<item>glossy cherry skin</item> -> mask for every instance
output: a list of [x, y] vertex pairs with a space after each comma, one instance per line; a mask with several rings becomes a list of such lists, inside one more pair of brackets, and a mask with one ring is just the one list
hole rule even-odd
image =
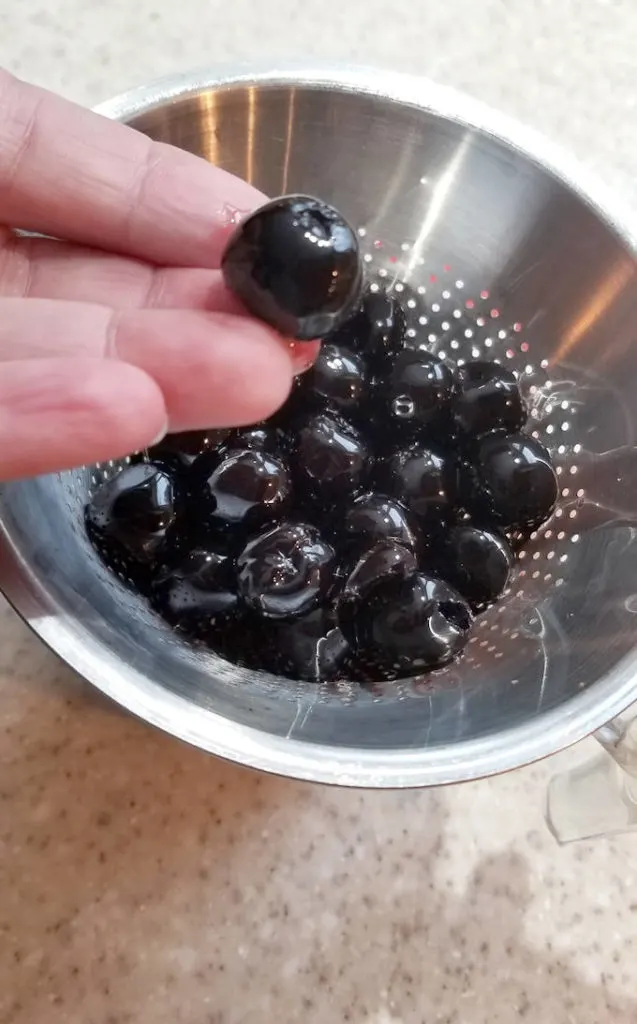
[[392, 424], [401, 427], [405, 426], [430, 427], [443, 421], [450, 408], [454, 389], [454, 379], [452, 371], [437, 357], [417, 349], [408, 349], [398, 353], [388, 365], [386, 378], [379, 383], [385, 412]]
[[317, 503], [325, 507], [357, 493], [369, 471], [370, 455], [368, 446], [361, 432], [342, 418], [329, 412], [321, 412], [305, 418], [300, 424], [295, 437], [290, 458], [299, 491], [307, 494]]
[[480, 518], [513, 529], [526, 529], [538, 526], [548, 518], [556, 505], [559, 493], [558, 480], [548, 451], [539, 441], [522, 434], [510, 435], [487, 435], [478, 442], [469, 460], [462, 464], [461, 472], [463, 496], [470, 511], [475, 511]]
[[148, 450], [150, 460], [166, 460], [170, 463], [175, 458], [186, 468], [192, 465], [197, 458], [204, 453], [217, 451], [232, 433], [229, 429], [214, 429], [206, 431], [197, 431], [168, 434], [156, 445]]
[[414, 552], [390, 539], [384, 539], [377, 542], [361, 553], [355, 561], [343, 563], [339, 566], [336, 574], [337, 582], [334, 595], [338, 622], [345, 636], [351, 638], [354, 634], [355, 626], [354, 621], [358, 613], [359, 606], [364, 603], [369, 592], [382, 580], [388, 578], [405, 578], [417, 570], [418, 564]]
[[192, 466], [192, 488], [200, 517], [212, 525], [222, 525], [227, 527], [254, 530], [269, 522], [278, 520], [286, 511], [290, 503], [292, 490], [290, 476], [285, 462], [263, 451], [253, 449], [233, 450], [212, 457], [204, 456]]
[[272, 623], [270, 627], [273, 633], [271, 646], [276, 650], [276, 658], [272, 665], [272, 670], [294, 679], [300, 679], [312, 682], [322, 682], [336, 679], [349, 653], [349, 648], [330, 608], [321, 605], [296, 620]]
[[177, 566], [162, 572], [153, 587], [153, 605], [173, 625], [186, 631], [191, 631], [208, 626], [231, 615], [239, 604], [234, 584], [232, 560], [226, 551], [210, 547], [193, 549]]
[[93, 537], [109, 542], [113, 542], [134, 561], [150, 564], [163, 554], [170, 531], [177, 521], [182, 505], [182, 496], [177, 476], [162, 464], [144, 462], [125, 467], [116, 476], [102, 484], [85, 509], [86, 524]]
[[366, 593], [382, 579], [388, 576], [397, 576], [404, 577], [415, 571], [419, 566], [414, 552], [391, 539], [381, 539], [362, 552], [350, 567], [345, 577], [338, 603], [344, 598], [354, 597], [364, 597]]
[[326, 595], [330, 585], [335, 557], [334, 549], [323, 540], [318, 530], [311, 525], [286, 521], [250, 540], [237, 559], [237, 582], [239, 594], [247, 606], [265, 618], [288, 619], [306, 614], [319, 604]]
[[506, 539], [495, 531], [467, 523], [460, 523], [448, 532], [440, 555], [439, 566], [441, 574], [458, 590], [474, 609], [483, 607], [496, 601], [506, 589], [515, 559]]
[[367, 388], [367, 372], [365, 362], [362, 356], [345, 348], [324, 341], [313, 367], [303, 376], [303, 392], [314, 402], [326, 403], [344, 413], [357, 409], [365, 396]]
[[362, 268], [357, 234], [338, 211], [318, 199], [301, 195], [291, 195], [274, 199], [251, 214], [238, 226], [228, 242], [222, 257], [221, 268], [225, 282], [252, 314], [268, 323], [286, 337], [307, 340], [322, 338], [347, 317], [360, 300], [362, 288]]
[[471, 610], [462, 596], [444, 581], [420, 572], [415, 572], [405, 577], [397, 576], [384, 578], [366, 592], [363, 599], [358, 603], [352, 616], [340, 624], [346, 639], [356, 650], [377, 658], [380, 665], [391, 666], [398, 675], [414, 674], [446, 664], [460, 653], [468, 641], [472, 620]]
[[406, 332], [406, 320], [404, 308], [398, 297], [379, 290], [375, 291], [366, 290], [360, 307], [353, 315], [329, 340], [338, 345], [343, 345], [367, 356], [373, 365], [383, 365], [385, 358], [398, 352], [405, 346]]
[[413, 445], [396, 452], [386, 460], [379, 471], [379, 485], [421, 519], [430, 524], [446, 520], [454, 514], [457, 495], [455, 459], [451, 456], [447, 456], [420, 445]]
[[247, 449], [258, 451], [277, 456], [281, 454], [281, 449], [284, 438], [283, 431], [270, 423], [264, 422], [262, 423], [232, 431], [224, 445], [226, 451], [239, 451]]
[[[170, 435], [99, 491], [85, 512], [89, 536], [104, 561], [137, 588], [175, 629], [241, 666], [317, 683], [346, 677], [354, 681], [415, 675], [451, 661], [466, 644], [472, 615], [498, 599], [506, 588], [514, 561], [511, 545], [548, 517], [558, 498], [558, 481], [548, 452], [535, 440], [518, 432], [527, 414], [514, 375], [497, 364], [483, 361], [466, 364], [454, 373], [428, 351], [417, 317], [427, 312], [419, 295], [408, 287], [399, 292], [367, 291], [354, 314], [329, 333], [314, 369], [296, 379], [286, 405], [267, 421], [240, 429]], [[424, 330], [448, 331], [433, 315]]]
[[510, 370], [494, 362], [484, 361], [473, 361], [465, 364], [456, 371], [457, 386], [453, 402], [453, 414], [456, 425], [462, 433], [474, 437], [499, 429], [512, 433], [520, 430], [526, 421], [527, 414], [516, 377]]
[[417, 550], [421, 542], [420, 530], [413, 516], [396, 500], [378, 492], [368, 492], [357, 497], [347, 508], [337, 530], [338, 542], [348, 549], [366, 549], [380, 540], [392, 540], [413, 551]]

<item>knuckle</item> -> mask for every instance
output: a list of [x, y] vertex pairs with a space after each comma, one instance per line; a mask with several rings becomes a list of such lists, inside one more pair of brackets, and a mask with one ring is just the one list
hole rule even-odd
[[37, 131], [40, 108], [45, 95], [23, 83], [0, 68], [0, 192], [11, 190], [32, 147]]

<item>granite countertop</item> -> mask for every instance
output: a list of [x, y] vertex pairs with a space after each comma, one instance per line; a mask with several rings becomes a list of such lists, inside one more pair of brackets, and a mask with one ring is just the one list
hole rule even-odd
[[[0, 609], [0, 1024], [288, 1024], [508, 1024], [520, 1020], [558, 1024], [633, 1024], [637, 1017], [637, 834], [558, 848], [542, 822], [546, 783], [554, 773], [592, 750], [592, 744], [498, 779], [441, 791], [377, 793], [332, 790], [261, 776], [219, 762], [153, 731], [106, 705], [42, 647], [4, 604]], [[251, 0], [181, 0], [180, 4], [24, 0], [0, 9], [0, 65], [88, 104], [172, 70], [265, 54], [353, 61], [421, 72], [468, 90], [529, 122], [572, 149], [637, 207], [636, 61], [637, 7], [632, 0], [449, 0], [437, 6], [404, 0], [339, 3], [334, 0], [279, 0], [276, 6]]]

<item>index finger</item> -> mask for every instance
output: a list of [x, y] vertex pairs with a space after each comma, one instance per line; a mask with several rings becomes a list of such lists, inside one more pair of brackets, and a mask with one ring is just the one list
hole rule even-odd
[[239, 215], [262, 203], [263, 195], [247, 183], [193, 155], [167, 145], [154, 142], [135, 130], [85, 109], [44, 90], [21, 82], [0, 69], [0, 223], [128, 254], [160, 264], [207, 267], [218, 266], [223, 246]]

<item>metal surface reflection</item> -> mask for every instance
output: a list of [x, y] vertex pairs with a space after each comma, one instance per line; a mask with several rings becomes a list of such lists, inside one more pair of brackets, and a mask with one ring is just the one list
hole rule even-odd
[[[425, 679], [355, 688], [346, 682], [323, 688], [247, 673], [181, 643], [97, 563], [83, 533], [82, 508], [94, 476], [93, 470], [12, 484], [0, 491], [0, 582], [39, 635], [78, 671], [133, 712], [192, 743], [253, 766], [310, 779], [377, 787], [446, 783], [504, 770], [552, 752], [599, 727], [632, 702], [635, 671], [634, 593], [637, 576], [637, 489], [621, 477], [634, 472], [637, 296], [635, 253], [629, 228], [575, 167], [535, 136], [482, 107], [418, 79], [382, 73], [281, 70], [227, 76], [186, 76], [126, 95], [101, 109], [157, 139], [183, 147], [246, 178], [270, 195], [303, 190], [333, 203], [361, 230], [368, 270], [380, 287], [391, 283], [405, 301], [412, 329], [435, 351], [448, 358], [496, 356], [516, 369], [533, 411], [535, 432], [553, 447], [560, 464], [563, 501], [525, 553], [505, 602], [482, 617], [465, 660]], [[587, 528], [587, 509], [595, 512], [594, 526]]]

